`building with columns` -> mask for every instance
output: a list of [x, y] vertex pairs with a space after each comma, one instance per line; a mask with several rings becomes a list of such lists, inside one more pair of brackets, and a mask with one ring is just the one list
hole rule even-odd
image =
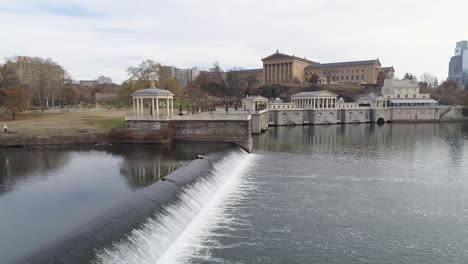
[[268, 108], [268, 99], [264, 97], [260, 96], [247, 96], [241, 100], [242, 104], [242, 109], [245, 111], [255, 111], [262, 110]]
[[174, 94], [170, 91], [156, 88], [153, 82], [150, 87], [145, 89], [138, 90], [132, 94], [131, 94], [133, 102], [133, 112], [134, 116], [145, 118], [160, 119], [171, 119], [173, 116], [173, 98]]
[[296, 104], [299, 107], [303, 109], [336, 109], [337, 95], [333, 93], [326, 91], [317, 91], [313, 92], [303, 92], [296, 94], [291, 97], [291, 102]]
[[321, 63], [302, 58], [281, 53], [278, 50], [277, 52], [262, 59], [263, 65], [263, 84], [269, 84], [292, 83], [309, 83], [317, 81], [318, 84], [373, 84], [377, 83], [377, 79], [380, 71], [384, 71], [392, 79], [395, 71], [393, 67], [383, 67], [378, 59], [358, 61], [339, 62], [329, 63]]
[[264, 84], [289, 83], [297, 82], [300, 83], [304, 83], [305, 79], [304, 70], [307, 66], [316, 64], [318, 63], [305, 59], [307, 58], [301, 58], [281, 53], [277, 52], [267, 57], [262, 59], [263, 63], [263, 75]]

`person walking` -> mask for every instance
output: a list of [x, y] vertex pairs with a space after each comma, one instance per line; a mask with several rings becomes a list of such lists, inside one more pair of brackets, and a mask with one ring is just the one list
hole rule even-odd
[[7, 132], [8, 128], [6, 124], [5, 123], [3, 127], [4, 129], [4, 133], [7, 134]]

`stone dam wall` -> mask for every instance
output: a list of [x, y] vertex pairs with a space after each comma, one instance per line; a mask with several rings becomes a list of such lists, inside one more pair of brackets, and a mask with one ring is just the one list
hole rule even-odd
[[[252, 132], [251, 119], [246, 120], [126, 120], [126, 129], [138, 134], [149, 134], [159, 131], [163, 132], [170, 136], [172, 140], [179, 141], [204, 141], [227, 142], [237, 144], [250, 153], [252, 149]], [[156, 143], [149, 137], [147, 137], [147, 141], [142, 143]]]

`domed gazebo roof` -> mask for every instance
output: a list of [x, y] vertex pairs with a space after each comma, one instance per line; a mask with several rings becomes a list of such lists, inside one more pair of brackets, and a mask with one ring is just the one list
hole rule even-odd
[[142, 96], [159, 97], [157, 96], [166, 97], [171, 97], [175, 95], [171, 92], [167, 90], [157, 88], [153, 85], [155, 84], [153, 82], [150, 87], [145, 89], [142, 89], [138, 90], [131, 94], [132, 97], [137, 96]]

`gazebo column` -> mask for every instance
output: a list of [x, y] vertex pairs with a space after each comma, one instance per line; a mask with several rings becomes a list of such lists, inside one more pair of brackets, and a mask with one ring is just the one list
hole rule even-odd
[[140, 115], [143, 116], [144, 116], [144, 109], [143, 102], [143, 98], [141, 98], [139, 99], [140, 111]]
[[159, 119], [159, 101], [158, 103], [159, 99], [158, 98], [154, 99], [156, 100], [156, 118]]
[[169, 107], [170, 101], [168, 97], [166, 100], [166, 106], [167, 110], [166, 115], [167, 119], [169, 119]]
[[135, 100], [136, 99], [132, 98], [132, 105], [133, 109], [132, 107], [133, 111], [134, 112], [132, 112], [134, 116], [135, 114], [136, 116], [136, 113]]
[[171, 100], [171, 119], [174, 115], [173, 100], [173, 99], [172, 97]]
[[141, 115], [140, 104], [140, 98], [137, 98], [136, 101], [137, 112], [137, 116], [140, 116]]
[[152, 117], [155, 117], [155, 109], [154, 100], [156, 99], [152, 98], [151, 101], [152, 112], [150, 113], [152, 113]]

